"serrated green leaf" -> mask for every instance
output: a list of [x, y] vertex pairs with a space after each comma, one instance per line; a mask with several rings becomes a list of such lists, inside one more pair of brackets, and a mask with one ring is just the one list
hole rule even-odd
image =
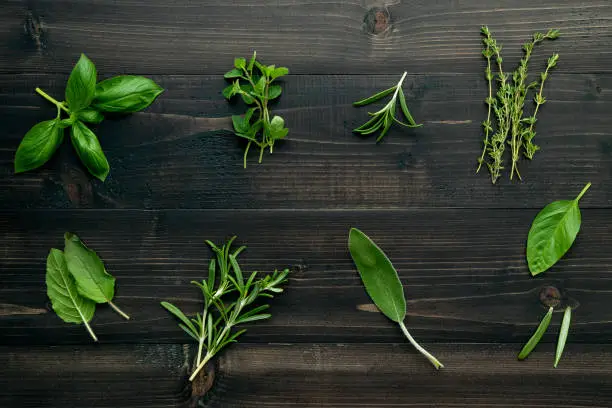
[[14, 166], [15, 173], [20, 173], [35, 169], [46, 163], [53, 155], [62, 142], [64, 133], [57, 120], [49, 120], [37, 124], [28, 131], [21, 142], [16, 152]]
[[87, 323], [92, 320], [95, 310], [95, 303], [79, 294], [76, 285], [74, 278], [68, 271], [63, 251], [53, 248], [47, 257], [46, 272], [47, 295], [51, 301], [53, 310], [63, 321], [68, 323], [85, 324], [95, 342], [97, 338]]
[[406, 313], [406, 303], [403, 288], [396, 271], [392, 264], [383, 251], [365, 234], [361, 231], [355, 228], [351, 228], [348, 243], [350, 253], [360, 275], [367, 293], [378, 308], [384, 315], [395, 322], [399, 323], [404, 320]]
[[73, 113], [88, 107], [91, 103], [95, 94], [97, 75], [96, 68], [92, 61], [87, 58], [85, 54], [81, 54], [80, 58], [71, 73], [67, 83], [65, 96], [68, 106]]

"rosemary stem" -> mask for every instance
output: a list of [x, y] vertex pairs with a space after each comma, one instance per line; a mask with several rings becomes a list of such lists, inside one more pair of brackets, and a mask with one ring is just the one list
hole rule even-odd
[[207, 363], [214, 355], [213, 353], [207, 352], [205, 356], [198, 366], [197, 367], [192, 374], [189, 379], [190, 382], [194, 381], [194, 380], [200, 371], [204, 368]]
[[410, 334], [403, 322], [399, 322], [400, 327], [412, 345], [432, 363], [436, 369], [444, 368], [444, 365], [422, 347], [416, 341]]

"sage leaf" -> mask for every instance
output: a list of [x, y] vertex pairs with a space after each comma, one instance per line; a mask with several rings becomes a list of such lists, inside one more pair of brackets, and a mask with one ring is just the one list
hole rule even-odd
[[135, 76], [127, 75], [114, 77], [100, 82], [95, 88], [95, 97], [93, 101], [92, 107], [99, 111], [108, 112], [118, 112], [125, 113], [136, 112], [144, 109], [150, 105], [164, 90], [152, 80], [141, 76]]
[[571, 316], [572, 312], [571, 307], [567, 306], [565, 309], [557, 344], [555, 361], [554, 366], [556, 368], [562, 356], [567, 339], [569, 331], [571, 320]]
[[552, 202], [542, 209], [533, 222], [528, 235], [527, 246], [527, 260], [530, 272], [534, 276], [547, 270], [563, 257], [575, 240], [581, 225], [581, 213], [578, 205], [579, 201], [592, 184], [588, 183], [574, 200], [565, 200]]
[[63, 131], [57, 120], [44, 121], [37, 124], [30, 129], [25, 135], [16, 152], [14, 165], [15, 173], [19, 173], [31, 170], [39, 167], [46, 163], [53, 155], [63, 140]]
[[525, 345], [519, 354], [518, 357], [519, 360], [524, 360], [533, 350], [539, 342], [543, 336], [549, 325], [551, 321], [554, 308], [550, 307], [548, 311], [540, 323], [538, 327], [532, 336]]
[[97, 303], [107, 303], [118, 313], [125, 318], [129, 320], [129, 316], [120, 310], [112, 301], [115, 290], [115, 279], [112, 275], [108, 274], [102, 261], [95, 252], [90, 249], [81, 241], [77, 235], [70, 233], [66, 233], [64, 237], [65, 239], [65, 256], [68, 269], [75, 279], [78, 292], [83, 296]]
[[351, 228], [349, 235], [349, 251], [361, 277], [367, 292], [380, 311], [390, 319], [398, 324], [410, 343], [438, 369], [445, 366], [426, 350], [412, 337], [403, 321], [406, 314], [406, 303], [403, 288], [396, 271], [391, 262], [386, 255], [366, 234], [355, 228]]
[[371, 299], [382, 313], [393, 321], [398, 323], [404, 320], [406, 313], [406, 305], [403, 288], [396, 271], [392, 264], [383, 251], [365, 234], [361, 231], [355, 228], [351, 228], [349, 236], [349, 251], [360, 275], [366, 290]]
[[46, 272], [47, 295], [51, 301], [52, 307], [56, 314], [65, 322], [69, 323], [84, 324], [94, 341], [98, 340], [88, 323], [93, 317], [95, 310], [95, 303], [79, 294], [76, 285], [74, 277], [69, 273], [63, 251], [53, 248], [47, 257]]
[[68, 80], [65, 95], [67, 103], [72, 113], [88, 107], [92, 102], [95, 92], [97, 76], [96, 68], [92, 61], [83, 54], [73, 69]]
[[100, 123], [104, 120], [104, 116], [98, 111], [93, 109], [87, 108], [76, 113], [76, 118], [84, 122], [96, 124]]
[[110, 170], [109, 164], [103, 152], [98, 139], [94, 133], [82, 122], [76, 121], [71, 128], [71, 141], [80, 159], [90, 173], [102, 181], [104, 181], [108, 175]]

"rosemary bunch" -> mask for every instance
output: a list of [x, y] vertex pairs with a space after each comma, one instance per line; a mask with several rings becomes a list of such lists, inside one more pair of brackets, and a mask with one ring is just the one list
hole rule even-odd
[[[540, 82], [527, 83], [528, 75], [528, 65], [535, 46], [545, 40], [553, 40], [559, 37], [559, 30], [549, 30], [546, 34], [540, 33], [535, 33], [531, 41], [523, 45], [524, 56], [521, 60], [517, 69], [513, 72], [511, 82], [509, 74], [504, 72], [502, 65], [501, 47], [493, 37], [488, 27], [484, 26], [481, 30], [484, 46], [483, 55], [487, 61], [485, 76], [488, 82], [489, 92], [486, 102], [488, 106], [487, 120], [483, 122], [485, 134], [483, 151], [478, 160], [478, 173], [484, 163], [488, 166], [493, 185], [498, 180], [504, 167], [504, 153], [506, 144], [510, 145], [512, 166], [510, 176], [512, 180], [515, 174], [521, 179], [517, 164], [522, 150], [527, 158], [531, 159], [539, 147], [531, 142], [535, 135], [534, 127], [539, 106], [546, 102], [542, 94], [545, 81], [550, 70], [555, 66], [558, 59], [558, 54], [554, 54], [549, 60], [545, 72], [540, 75]], [[525, 100], [530, 90], [539, 87], [539, 92], [535, 97], [536, 108], [532, 116], [524, 117], [524, 110]], [[497, 80], [499, 84], [495, 97], [493, 97], [493, 89], [492, 60], [494, 56], [498, 71]], [[491, 110], [493, 110], [497, 124], [495, 133], [489, 136], [494, 130], [491, 120]]]
[[[237, 257], [246, 247], [242, 246], [230, 253], [231, 244], [237, 237], [233, 237], [224, 245], [219, 247], [210, 241], [206, 241], [217, 257], [210, 260], [208, 278], [198, 282], [190, 282], [200, 288], [203, 294], [204, 302], [202, 314], [197, 313], [195, 317], [189, 318], [178, 308], [167, 301], [160, 304], [181, 321], [179, 327], [195, 340], [198, 344], [198, 349], [193, 371], [190, 377], [190, 381], [194, 380], [205, 364], [228, 345], [234, 342], [247, 330], [231, 331], [237, 326], [242, 324], [270, 318], [271, 314], [261, 313], [270, 307], [266, 304], [251, 308], [251, 305], [261, 297], [272, 298], [274, 293], [280, 293], [284, 290], [280, 286], [287, 281], [288, 268], [281, 272], [277, 271], [262, 278], [257, 278], [258, 271], [253, 272], [246, 280], [237, 261]], [[228, 300], [228, 295], [232, 296], [232, 301]]]

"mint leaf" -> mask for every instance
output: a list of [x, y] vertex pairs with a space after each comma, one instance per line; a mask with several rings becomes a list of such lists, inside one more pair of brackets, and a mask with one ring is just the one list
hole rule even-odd
[[277, 85], [272, 85], [269, 87], [268, 94], [268, 98], [269, 100], [273, 100], [280, 96], [282, 92], [282, 90], [281, 86]]
[[246, 68], [246, 62], [245, 58], [235, 58], [234, 63], [235, 68], [241, 70]]
[[72, 112], [76, 112], [89, 106], [93, 99], [95, 92], [97, 74], [95, 64], [82, 53], [81, 57], [73, 69], [68, 80], [65, 95], [68, 106]]

